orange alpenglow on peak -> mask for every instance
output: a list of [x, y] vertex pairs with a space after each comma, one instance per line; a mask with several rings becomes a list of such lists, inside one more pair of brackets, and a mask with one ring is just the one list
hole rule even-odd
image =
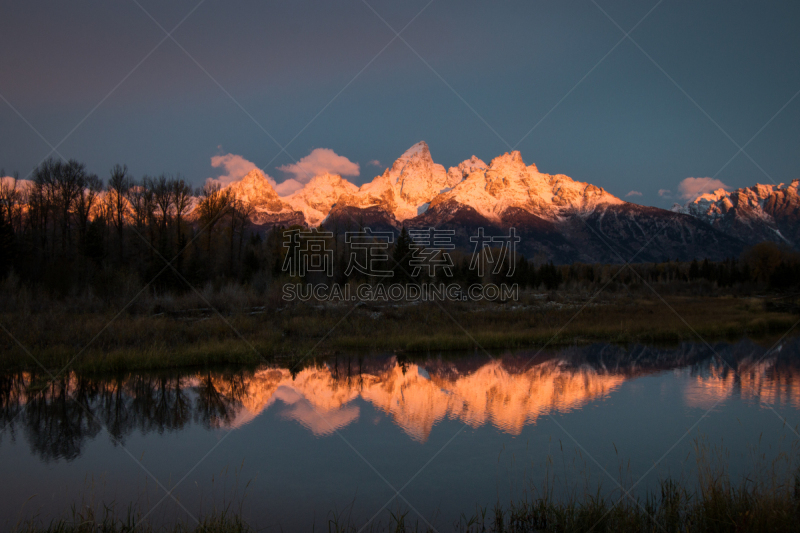
[[240, 180], [232, 183], [228, 185], [227, 189], [233, 193], [238, 200], [246, 202], [250, 204], [254, 207], [270, 211], [277, 212], [284, 210], [286, 206], [282, 201], [266, 176], [261, 170], [256, 168], [252, 170]]
[[[275, 188], [272, 179], [255, 171], [229, 187], [237, 190], [255, 206], [250, 219], [260, 232], [276, 225], [317, 227], [328, 221], [340, 227], [366, 226], [383, 231], [398, 231], [402, 226], [456, 229], [456, 246], [465, 251], [470, 246], [464, 235], [474, 235], [477, 227], [491, 228], [498, 234], [514, 228], [521, 237], [519, 252], [528, 257], [545, 254], [556, 263], [623, 261], [617, 251], [609, 249], [607, 242], [617, 242], [622, 249], [642, 250], [637, 259], [645, 262], [676, 258], [689, 261], [696, 258], [719, 260], [740, 254], [746, 246], [767, 240], [784, 243], [796, 248], [800, 242], [800, 197], [797, 180], [788, 186], [760, 185], [728, 192], [723, 188], [702, 195], [684, 206], [677, 205], [671, 211], [624, 201], [599, 186], [562, 175], [542, 173], [535, 164], [526, 164], [520, 152], [513, 150], [493, 158], [488, 164], [474, 155], [449, 169], [435, 162], [428, 145], [423, 140], [410, 147], [383, 172], [359, 187], [337, 174], [320, 173], [306, 183], [286, 182]], [[715, 181], [708, 178], [693, 178], [692, 188]], [[295, 191], [287, 196], [276, 195], [276, 191]]]
[[[317, 226], [324, 221], [334, 206], [363, 209], [379, 207], [399, 223], [419, 216], [431, 207], [449, 202], [472, 208], [489, 220], [497, 221], [508, 208], [515, 207], [548, 219], [556, 219], [566, 211], [586, 211], [600, 204], [623, 204], [621, 200], [592, 185], [574, 181], [563, 175], [552, 176], [540, 173], [535, 165], [526, 165], [519, 151], [513, 151], [494, 158], [489, 165], [474, 155], [457, 166], [448, 169], [434, 162], [428, 144], [422, 141], [410, 147], [381, 174], [359, 187], [338, 175], [324, 174], [316, 176], [302, 188], [291, 195], [282, 199], [285, 204], [272, 203], [275, 213], [290, 210], [303, 214], [307, 225]], [[262, 186], [269, 189], [269, 196], [274, 198], [274, 190], [264, 178], [257, 180], [247, 175], [254, 186]]]

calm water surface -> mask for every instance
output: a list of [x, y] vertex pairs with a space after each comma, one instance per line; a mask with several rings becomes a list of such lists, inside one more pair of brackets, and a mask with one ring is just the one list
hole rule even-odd
[[[796, 466], [800, 397], [800, 339], [789, 339], [771, 351], [750, 341], [712, 346], [686, 344], [672, 348], [600, 345], [569, 348], [536, 355], [536, 351], [484, 356], [438, 356], [407, 359], [390, 356], [340, 356], [293, 373], [278, 366], [242, 371], [216, 369], [97, 377], [69, 375], [50, 387], [42, 375], [18, 374], [0, 377], [0, 403], [3, 428], [0, 438], [0, 525], [5, 529], [21, 517], [62, 517], [72, 505], [94, 505], [111, 500], [124, 507], [133, 501], [155, 521], [180, 519], [232, 502], [255, 527], [287, 531], [325, 528], [332, 511], [347, 513], [359, 524], [374, 516], [386, 523], [389, 511], [408, 510], [408, 519], [446, 529], [463, 513], [471, 516], [476, 507], [525, 496], [548, 479], [557, 494], [581, 493], [586, 485], [611, 494], [620, 483], [646, 490], [667, 475], [695, 480], [697, 443], [706, 449], [725, 448], [721, 459], [734, 476]], [[164, 493], [171, 488], [180, 505]]]

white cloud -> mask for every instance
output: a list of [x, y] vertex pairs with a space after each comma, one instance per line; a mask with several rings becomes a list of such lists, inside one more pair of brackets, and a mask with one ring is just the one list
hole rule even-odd
[[275, 185], [274, 180], [269, 178], [275, 188], [276, 191], [279, 196], [287, 196], [291, 194], [304, 187], [304, 184], [292, 178], [287, 179], [279, 184]]
[[293, 174], [293, 178], [300, 183], [306, 183], [312, 179], [316, 175], [327, 173], [338, 174], [342, 176], [358, 176], [360, 172], [359, 164], [351, 161], [347, 158], [336, 154], [332, 149], [324, 148], [315, 148], [312, 152], [295, 163], [278, 167], [278, 169], [289, 174]]
[[664, 189], [660, 189], [658, 192], [659, 196], [666, 198], [670, 198], [672, 197], [672, 193], [670, 190]]
[[681, 198], [688, 201], [692, 201], [701, 195], [707, 193], [720, 189], [728, 190], [730, 187], [719, 180], [708, 177], [693, 178], [689, 177], [680, 182], [679, 189]]
[[[223, 168], [224, 174], [216, 178], [208, 178], [205, 183], [218, 183], [223, 187], [240, 180], [250, 172], [258, 168], [258, 166], [239, 155], [229, 153], [211, 157], [211, 165], [215, 168]], [[292, 178], [287, 179], [280, 183], [270, 176], [265, 174], [266, 178], [276, 191], [279, 196], [286, 196], [296, 191], [305, 185]]]
[[229, 153], [224, 155], [219, 155], [211, 157], [211, 165], [215, 168], [223, 167], [224, 174], [216, 178], [209, 178], [209, 180], [218, 182], [224, 186], [236, 181], [240, 180], [251, 171], [258, 168], [255, 164], [236, 154]]
[[372, 166], [379, 167], [379, 168], [382, 166], [379, 160], [375, 159], [368, 162], [368, 164]]
[[642, 196], [642, 193], [638, 191], [632, 190], [625, 195], [626, 197], [637, 196]]

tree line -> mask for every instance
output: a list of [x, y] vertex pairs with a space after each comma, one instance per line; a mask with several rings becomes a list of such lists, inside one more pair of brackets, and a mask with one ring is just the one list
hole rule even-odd
[[124, 165], [113, 166], [105, 180], [87, 171], [85, 164], [73, 160], [63, 161], [50, 158], [41, 163], [32, 173], [31, 180], [21, 181], [16, 176], [4, 179], [0, 185], [0, 274], [5, 275], [12, 271], [26, 282], [40, 284], [62, 296], [120, 272], [130, 273], [153, 280], [156, 287], [177, 290], [186, 285], [180, 279], [190, 277], [197, 283], [214, 277], [235, 275], [238, 271], [252, 208], [213, 181], [196, 190], [180, 175], [145, 176], [136, 180]]

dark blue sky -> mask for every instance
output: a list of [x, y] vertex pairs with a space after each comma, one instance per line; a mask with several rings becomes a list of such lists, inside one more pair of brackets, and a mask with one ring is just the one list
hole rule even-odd
[[[197, 184], [221, 172], [211, 167], [210, 157], [231, 152], [250, 160], [280, 181], [286, 176], [275, 168], [306, 156], [313, 148], [329, 148], [361, 165], [360, 184], [383, 170], [367, 164], [376, 158], [386, 167], [411, 144], [426, 139], [435, 160], [449, 167], [474, 154], [487, 161], [517, 145], [525, 160], [550, 173], [560, 173], [601, 186], [621, 197], [633, 189], [643, 194], [629, 200], [666, 207], [676, 200], [659, 196], [660, 188], [676, 192], [683, 178], [715, 176], [731, 187], [787, 181], [800, 176], [800, 97], [793, 99], [721, 173], [724, 164], [784, 106], [800, 89], [800, 4], [793, 2], [726, 2], [662, 1], [630, 35], [641, 49], [618, 29], [629, 30], [656, 5], [656, 1], [492, 2], [435, 0], [422, 11], [428, 1], [344, 0], [337, 2], [284, 2], [192, 0], [134, 2], [3, 0], [0, 12], [3, 43], [0, 58], [0, 167], [25, 175], [51, 151], [32, 126], [54, 146], [74, 130], [57, 150], [66, 157], [79, 158], [103, 178], [114, 163], [126, 163], [135, 175], [180, 172]], [[166, 35], [144, 10], [169, 31], [194, 9], [170, 39], [157, 46]], [[371, 8], [398, 31], [415, 18], [398, 40]], [[269, 135], [288, 148], [284, 155]]]

